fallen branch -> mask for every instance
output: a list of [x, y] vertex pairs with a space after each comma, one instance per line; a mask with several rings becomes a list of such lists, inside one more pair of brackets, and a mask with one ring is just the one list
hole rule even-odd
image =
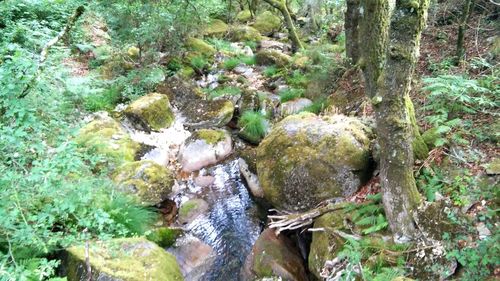
[[338, 203], [330, 203], [324, 206], [321, 206], [303, 213], [287, 214], [280, 213], [277, 215], [269, 215], [268, 217], [271, 221], [268, 228], [275, 228], [276, 235], [286, 230], [292, 230], [301, 228], [310, 225], [314, 222], [314, 219], [324, 214], [338, 210], [343, 209], [350, 203], [348, 202], [342, 202]]
[[18, 98], [24, 98], [29, 92], [29, 91], [41, 73], [43, 69], [43, 64], [46, 60], [48, 56], [48, 53], [51, 47], [55, 45], [60, 39], [66, 36], [74, 26], [76, 22], [85, 11], [85, 6], [79, 6], [68, 20], [68, 22], [65, 27], [57, 36], [53, 38], [45, 44], [41, 51], [36, 72], [24, 88]]

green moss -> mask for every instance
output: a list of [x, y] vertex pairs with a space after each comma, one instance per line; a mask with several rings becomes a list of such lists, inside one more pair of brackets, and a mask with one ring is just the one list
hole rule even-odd
[[183, 230], [179, 228], [160, 227], [160, 228], [153, 230], [146, 238], [151, 241], [154, 242], [163, 248], [170, 247], [176, 242], [177, 238], [183, 234]]
[[133, 161], [140, 147], [140, 145], [132, 140], [121, 127], [119, 123], [111, 118], [106, 116], [92, 122], [81, 128], [78, 135], [75, 140], [78, 145], [87, 149], [93, 150], [97, 153], [109, 158], [114, 165], [127, 161]]
[[334, 259], [343, 247], [345, 240], [334, 233], [335, 230], [342, 230], [344, 227], [343, 223], [344, 215], [342, 210], [325, 214], [316, 219], [314, 224], [314, 228], [323, 228], [324, 231], [313, 232], [311, 245], [310, 249], [310, 253], [308, 257], [308, 263], [309, 269], [317, 278], [321, 278], [320, 273], [326, 261]]
[[262, 50], [258, 52], [255, 56], [257, 65], [275, 65], [278, 67], [284, 67], [290, 64], [291, 60], [291, 57], [280, 52], [279, 51], [266, 49], [267, 50]]
[[442, 137], [442, 136], [439, 132], [437, 127], [435, 127], [429, 129], [422, 134], [422, 137], [427, 146], [432, 149], [433, 148], [435, 147], [435, 144], [438, 139]]
[[426, 144], [420, 133], [418, 125], [416, 120], [414, 107], [412, 102], [409, 96], [405, 96], [405, 104], [407, 108], [408, 116], [410, 124], [412, 131], [413, 137], [412, 148], [413, 146], [414, 157], [417, 159], [423, 160], [427, 158], [429, 151], [429, 149]]
[[252, 14], [250, 10], [243, 10], [239, 12], [238, 13], [236, 16], [236, 20], [243, 23], [247, 22], [252, 19]]
[[269, 35], [277, 31], [281, 28], [281, 20], [280, 18], [269, 11], [265, 11], [264, 13], [258, 15], [253, 26], [256, 29], [263, 35]]
[[220, 130], [205, 129], [201, 129], [196, 132], [196, 134], [199, 138], [204, 140], [206, 143], [211, 144], [215, 144], [225, 139], [226, 135], [224, 131]]
[[229, 38], [234, 42], [255, 41], [260, 41], [262, 37], [261, 36], [259, 32], [259, 31], [254, 28], [247, 26], [242, 25], [238, 25], [230, 28], [229, 34]]
[[138, 99], [129, 105], [123, 113], [134, 122], [140, 129], [148, 130], [159, 130], [168, 127], [173, 123], [174, 115], [169, 103], [169, 98], [165, 95], [156, 93], [152, 93]]
[[210, 21], [210, 22], [207, 26], [203, 31], [203, 35], [207, 36], [220, 37], [224, 36], [228, 31], [229, 29], [228, 25], [221, 20], [217, 19], [214, 19]]
[[154, 205], [161, 202], [166, 199], [171, 191], [174, 181], [174, 177], [171, 171], [166, 168], [152, 161], [146, 160], [126, 163], [116, 169], [113, 175], [113, 179], [123, 191], [128, 192], [138, 197], [138, 199], [142, 204], [149, 205]]
[[207, 203], [207, 202], [202, 199], [190, 199], [182, 204], [179, 210], [178, 214], [178, 218], [179, 222], [184, 223], [188, 223], [194, 219], [200, 214], [206, 211], [209, 207]]
[[198, 207], [198, 203], [195, 201], [190, 201], [183, 203], [179, 211], [179, 215], [182, 216], [187, 216], [194, 210]]
[[[143, 238], [124, 238], [105, 241], [91, 242], [89, 248], [89, 258], [92, 269], [92, 280], [102, 280], [106, 279], [134, 281], [152, 280], [165, 281], [179, 281], [183, 280], [182, 274], [174, 256], [164, 250], [153, 243]], [[86, 258], [84, 246], [75, 246], [68, 249], [68, 280], [80, 280], [85, 277], [85, 262]]]
[[500, 158], [494, 158], [491, 162], [486, 165], [486, 173], [490, 175], [496, 175], [500, 174]]
[[206, 57], [212, 57], [216, 52], [215, 48], [210, 45], [202, 39], [194, 38], [191, 37], [186, 40], [186, 46], [193, 52]]

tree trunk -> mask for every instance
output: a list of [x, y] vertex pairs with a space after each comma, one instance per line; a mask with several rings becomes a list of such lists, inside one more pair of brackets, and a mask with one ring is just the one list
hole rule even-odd
[[346, 0], [346, 9], [344, 25], [345, 30], [346, 44], [346, 53], [351, 65], [357, 65], [359, 58], [359, 48], [358, 50], [359, 42], [359, 26], [358, 28], [360, 16], [359, 10], [360, 12], [359, 0]]
[[302, 43], [300, 40], [298, 36], [291, 16], [286, 4], [285, 0], [263, 0], [267, 3], [273, 7], [280, 11], [284, 19], [285, 24], [288, 30], [289, 36], [290, 41], [291, 39], [292, 46], [292, 50], [294, 53], [299, 50], [304, 48], [303, 47]]
[[456, 56], [457, 64], [461, 64], [464, 61], [465, 57], [465, 48], [464, 44], [466, 28], [467, 28], [467, 24], [473, 5], [474, 1], [472, 0], [466, 0], [463, 7], [462, 16], [459, 23], [457, 39], [457, 43]]
[[360, 21], [359, 25], [363, 48], [359, 48], [361, 57], [360, 63], [365, 76], [367, 92], [373, 103], [377, 127], [378, 142], [381, 148], [380, 155], [380, 174], [384, 209], [396, 242], [403, 242], [411, 240], [416, 234], [413, 218], [413, 213], [421, 201], [415, 182], [413, 171], [414, 160], [412, 143], [413, 139], [412, 117], [408, 102], [412, 103], [409, 97], [411, 81], [419, 51], [421, 32], [424, 27], [430, 0], [418, 0], [414, 1], [400, 0], [391, 1], [383, 0], [361, 0]]

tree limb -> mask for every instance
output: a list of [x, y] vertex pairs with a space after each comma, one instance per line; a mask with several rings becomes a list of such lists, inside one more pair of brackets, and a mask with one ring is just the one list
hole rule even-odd
[[72, 15], [69, 19], [64, 29], [56, 36], [46, 43], [42, 49], [38, 63], [37, 70], [33, 76], [24, 88], [18, 98], [24, 98], [29, 92], [29, 91], [38, 77], [41, 73], [43, 69], [43, 64], [46, 60], [48, 56], [48, 53], [51, 47], [55, 45], [60, 39], [66, 36], [74, 26], [76, 22], [85, 11], [85, 6], [79, 6]]

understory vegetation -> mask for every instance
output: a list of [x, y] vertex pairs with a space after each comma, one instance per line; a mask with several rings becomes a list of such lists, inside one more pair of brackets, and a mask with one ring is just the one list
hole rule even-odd
[[[289, 115], [309, 112], [321, 117], [340, 114], [358, 118], [372, 127], [375, 102], [355, 94], [364, 91], [364, 79], [355, 80], [353, 73], [360, 65], [350, 65], [346, 56], [346, 34], [343, 28], [346, 1], [286, 1], [304, 47], [293, 54], [285, 21], [276, 29], [255, 38], [245, 33], [241, 40], [233, 40], [239, 28], [255, 26], [256, 15], [268, 10], [282, 18], [282, 14], [266, 1], [255, 1], [257, 8], [250, 12], [247, 1], [121, 0], [35, 0], [0, 0], [0, 280], [67, 280], [62, 266], [65, 248], [91, 241], [140, 236], [155, 237], [151, 230], [162, 218], [160, 207], [147, 206], [121, 189], [112, 178], [113, 170], [124, 162], [99, 153], [99, 147], [88, 148], [76, 142], [80, 128], [92, 120], [92, 114], [106, 114], [117, 119], [123, 117], [123, 106], [147, 94], [159, 92], [163, 83], [172, 77], [197, 86], [196, 90], [188, 93], [212, 103], [229, 99], [234, 106], [234, 115], [212, 118], [229, 119], [221, 127], [242, 140], [233, 145], [255, 148], [272, 130], [273, 126]], [[458, 9], [447, 10], [449, 1], [432, 1], [428, 26], [423, 34], [420, 60], [417, 65], [411, 97], [415, 104], [417, 123], [429, 152], [427, 158], [416, 160], [413, 173], [424, 205], [446, 201], [446, 228], [438, 239], [444, 250], [444, 260], [455, 264], [453, 271], [442, 277], [448, 280], [494, 280], [500, 276], [500, 233], [498, 229], [500, 106], [500, 78], [499, 9], [495, 1], [477, 1], [485, 4], [475, 6], [469, 20], [469, 26], [477, 26], [467, 33], [466, 55], [463, 61], [454, 58], [455, 42], [447, 35], [457, 27]], [[429, 245], [388, 243], [390, 228], [384, 209], [378, 168], [380, 149], [374, 140], [368, 140], [374, 155], [369, 157], [370, 177], [344, 210], [347, 228], [334, 233], [342, 242], [335, 259], [337, 263], [326, 271], [324, 280], [404, 280], [397, 277], [426, 278], [413, 275], [412, 256]], [[47, 48], [47, 43], [65, 29], [79, 6], [86, 11], [56, 44]], [[203, 36], [214, 18], [229, 24], [223, 35]], [[267, 49], [279, 53], [264, 60], [258, 54], [265, 40], [275, 44]], [[424, 266], [426, 271], [447, 272], [437, 263]], [[169, 233], [168, 246], [174, 245], [175, 238]], [[298, 149], [301, 159], [312, 156]], [[241, 20], [246, 10], [251, 18]], [[312, 280], [316, 280], [310, 270], [306, 270]], [[281, 108], [291, 104], [288, 113]]]

